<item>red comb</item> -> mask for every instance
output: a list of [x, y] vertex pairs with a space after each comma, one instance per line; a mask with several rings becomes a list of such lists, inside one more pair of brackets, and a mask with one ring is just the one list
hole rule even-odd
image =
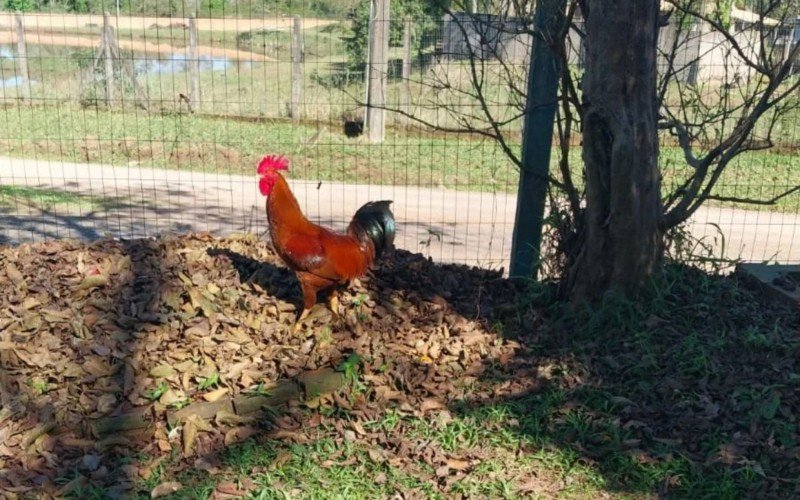
[[285, 156], [279, 155], [268, 155], [263, 157], [258, 165], [257, 170], [257, 174], [266, 174], [268, 170], [288, 170], [289, 160]]

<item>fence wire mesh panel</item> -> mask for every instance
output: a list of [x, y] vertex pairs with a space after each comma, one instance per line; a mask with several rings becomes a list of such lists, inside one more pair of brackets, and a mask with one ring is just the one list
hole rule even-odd
[[[690, 252], [734, 260], [800, 263], [800, 94], [796, 87], [800, 72], [800, 58], [790, 56], [800, 40], [800, 5], [797, 1], [775, 2], [752, 0], [722, 4], [707, 0], [663, 0], [657, 51], [660, 156], [659, 160], [664, 209], [668, 216], [696, 180], [701, 187], [698, 196], [707, 200], [684, 225], [692, 237]], [[742, 153], [728, 159], [725, 152], [711, 162], [706, 176], [697, 175], [697, 167], [705, 157], [714, 158], [715, 148], [722, 148], [738, 128], [743, 128], [765, 96], [767, 87], [778, 80], [778, 71], [784, 63], [788, 70], [776, 93], [786, 90], [777, 109], [763, 115], [739, 146]], [[565, 42], [566, 61], [575, 81], [580, 81], [584, 70], [586, 51], [584, 40], [585, 19], [577, 6]], [[580, 148], [569, 147], [574, 179], [581, 179]], [[580, 142], [580, 122], [574, 117], [570, 144]], [[565, 124], [564, 113], [559, 113], [561, 127]]]
[[[0, 215], [0, 243], [18, 243], [50, 238], [146, 237], [168, 232], [207, 231], [222, 235], [240, 231], [265, 232], [264, 201], [256, 189], [255, 166], [264, 154], [286, 154], [291, 160], [291, 185], [305, 213], [314, 221], [342, 230], [361, 203], [390, 198], [399, 224], [397, 246], [443, 261], [507, 268], [519, 173], [508, 152], [518, 155], [532, 36], [524, 31], [533, 21], [525, 12], [510, 12], [479, 2], [480, 14], [441, 11], [434, 3], [393, 1], [385, 18], [385, 0], [292, 2], [227, 1], [165, 2], [126, 0], [119, 2], [6, 0], [3, 7], [23, 12], [0, 12]], [[744, 204], [744, 198], [770, 199], [800, 184], [797, 114], [779, 117], [780, 138], [772, 149], [745, 153], [717, 184], [715, 199], [693, 216], [692, 232], [724, 237], [728, 257], [800, 263], [800, 194], [794, 192], [769, 205]], [[703, 26], [689, 30], [687, 63], [671, 90], [678, 97], [694, 93], [698, 110], [706, 106], [704, 98], [747, 86], [747, 73], [736, 70], [727, 40], [703, 39]], [[674, 140], [665, 133], [661, 151], [665, 187], [680, 185], [686, 165]], [[574, 72], [582, 72], [581, 21], [576, 17], [569, 62]], [[798, 37], [797, 25], [779, 25], [769, 47], [788, 46]], [[734, 18], [742, 34], [761, 21]], [[507, 141], [500, 143], [482, 132], [500, 129]], [[579, 139], [569, 149], [570, 156], [580, 159]]]
[[[406, 116], [414, 115], [442, 128], [458, 129], [454, 116], [438, 105], [443, 100], [466, 117], [479, 104], [441, 86], [444, 80], [466, 80], [467, 65], [442, 55], [442, 16], [389, 17], [388, 54], [378, 72], [385, 75], [379, 91], [385, 92], [386, 121], [383, 141], [370, 140], [365, 105], [369, 83], [369, 1], [330, 11], [301, 3], [288, 4], [273, 12], [263, 3], [201, 3], [194, 20], [190, 9], [123, 1], [118, 15], [113, 4], [89, 4], [93, 12], [3, 13], [2, 119], [2, 240], [12, 243], [48, 238], [142, 237], [170, 231], [206, 230], [220, 234], [244, 230], [264, 232], [266, 220], [254, 168], [263, 154], [286, 154], [291, 160], [292, 187], [309, 218], [342, 229], [360, 204], [373, 199], [393, 199], [400, 232], [398, 247], [427, 253], [437, 260], [496, 266], [504, 264], [513, 216], [516, 171], [495, 143], [475, 135], [427, 130]], [[24, 53], [17, 49], [16, 21], [24, 25]], [[507, 107], [499, 87], [493, 107]], [[512, 62], [524, 69], [524, 57]]]

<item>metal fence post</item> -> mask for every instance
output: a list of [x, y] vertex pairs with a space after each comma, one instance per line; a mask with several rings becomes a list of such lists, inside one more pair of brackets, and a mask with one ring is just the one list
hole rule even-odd
[[411, 16], [406, 16], [404, 21], [403, 44], [402, 74], [401, 101], [401, 108], [403, 112], [408, 113], [410, 108], [410, 88], [411, 66], [411, 42], [412, 20]]
[[189, 101], [188, 105], [190, 113], [198, 109], [200, 102], [199, 77], [198, 33], [195, 15], [191, 15], [189, 19], [189, 36], [188, 59], [189, 87], [188, 91], [189, 95]]
[[370, 142], [383, 142], [385, 134], [385, 122], [386, 90], [388, 78], [388, 52], [389, 30], [390, 0], [372, 0], [373, 7], [369, 33], [369, 58], [367, 71], [369, 75], [367, 107], [367, 116], [368, 136]]
[[300, 119], [301, 115], [302, 87], [302, 49], [301, 26], [301, 20], [300, 16], [294, 16], [293, 21], [291, 43], [291, 60], [292, 64], [291, 77], [291, 99], [290, 110], [291, 118], [296, 121]]
[[110, 107], [113, 105], [115, 93], [113, 62], [113, 55], [112, 51], [114, 35], [110, 20], [110, 13], [106, 11], [103, 15], [103, 53], [104, 63], [105, 91], [106, 105]]
[[565, 0], [541, 0], [536, 4], [535, 21], [535, 31], [529, 67], [522, 142], [521, 168], [511, 254], [510, 273], [511, 278], [535, 278], [539, 268], [541, 238], [548, 184], [549, 166], [557, 101], [559, 62], [548, 45], [547, 39], [556, 31], [563, 18]]
[[27, 101], [30, 97], [29, 74], [27, 60], [27, 53], [24, 26], [22, 12], [15, 12], [17, 45], [17, 54], [20, 82], [19, 81], [20, 91], [20, 96], [23, 101]]

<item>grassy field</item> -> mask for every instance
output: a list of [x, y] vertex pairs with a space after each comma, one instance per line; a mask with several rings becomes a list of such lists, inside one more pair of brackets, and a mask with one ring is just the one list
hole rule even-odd
[[[290, 34], [285, 31], [199, 32], [199, 45], [248, 51], [275, 59], [269, 62], [218, 61], [219, 67], [201, 72], [199, 116], [185, 114], [186, 106], [180, 97], [188, 88], [186, 72], [172, 69], [139, 76], [149, 96], [149, 110], [137, 108], [129, 80], [118, 81], [119, 100], [116, 111], [105, 110], [103, 77], [92, 71], [92, 49], [29, 46], [33, 101], [43, 106], [18, 107], [16, 87], [2, 89], [7, 102], [0, 125], [0, 154], [122, 165], [133, 163], [148, 166], [250, 174], [256, 161], [265, 153], [285, 153], [294, 159], [293, 176], [316, 180], [447, 187], [455, 189], [515, 192], [519, 174], [497, 144], [466, 135], [411, 132], [400, 115], [388, 113], [387, 142], [378, 146], [342, 135], [343, 116], [361, 116], [357, 101], [363, 99], [363, 74], [349, 72], [342, 38], [347, 36], [346, 22], [303, 31], [304, 57], [300, 124], [288, 121], [291, 96]], [[726, 197], [768, 199], [800, 184], [800, 158], [791, 146], [796, 142], [792, 116], [786, 116], [774, 127], [783, 146], [779, 151], [750, 153], [738, 157], [720, 180], [714, 194]], [[464, 126], [442, 104], [460, 113], [480, 115], [474, 101], [461, 91], [469, 87], [469, 66], [462, 62], [424, 63], [416, 61], [410, 85], [411, 112], [420, 118], [446, 126]], [[487, 104], [501, 121], [513, 113], [514, 94], [503, 82], [498, 64], [485, 67]], [[187, 43], [187, 31], [179, 26], [119, 32], [119, 39], [162, 44], [182, 55]], [[665, 145], [660, 153], [665, 193], [679, 184], [691, 173], [677, 148]], [[800, 210], [800, 193], [794, 193], [766, 209], [793, 212]], [[390, 77], [387, 97], [390, 107], [401, 103], [401, 81]], [[518, 151], [520, 120], [515, 120], [504, 127]], [[1, 58], [0, 71], [5, 75], [14, 75], [14, 58]], [[87, 37], [99, 37], [99, 27], [90, 27], [70, 33]], [[580, 149], [578, 145], [570, 150], [571, 165], [580, 169]], [[399, 48], [393, 47], [391, 58], [399, 58]]]
[[[287, 120], [245, 121], [180, 114], [154, 115], [141, 110], [116, 112], [65, 105], [60, 107], [7, 107], [0, 111], [0, 154], [82, 162], [98, 162], [119, 165], [134, 163], [148, 166], [250, 175], [260, 156], [269, 153], [280, 153], [292, 156], [294, 167], [290, 174], [298, 178], [342, 182], [409, 185], [515, 193], [518, 180], [517, 170], [494, 142], [456, 134], [436, 136], [390, 128], [385, 144], [370, 144], [361, 139], [347, 139], [337, 124], [309, 122], [294, 124]], [[800, 183], [800, 157], [796, 153], [756, 152], [740, 156], [721, 178], [715, 193], [724, 196], [766, 199]], [[664, 147], [661, 160], [665, 189], [677, 184], [690, 173], [677, 148]], [[782, 199], [768, 209], [795, 212], [800, 206], [800, 193]], [[573, 164], [579, 165], [580, 147], [571, 149]]]
[[108, 210], [129, 204], [126, 198], [117, 196], [111, 197], [99, 197], [86, 194], [79, 194], [67, 190], [36, 187], [8, 185], [0, 185], [0, 211], [10, 212], [19, 211], [23, 206], [31, 209], [45, 211], [57, 210], [60, 214], [74, 213], [79, 214], [94, 210]]

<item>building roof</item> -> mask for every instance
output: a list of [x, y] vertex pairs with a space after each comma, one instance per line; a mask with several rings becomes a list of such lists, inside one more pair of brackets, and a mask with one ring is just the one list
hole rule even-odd
[[[778, 20], [771, 18], [761, 16], [755, 12], [744, 9], [739, 9], [735, 6], [732, 6], [731, 11], [731, 19], [752, 24], [762, 24], [769, 27], [773, 26], [777, 26], [781, 24]], [[660, 7], [662, 11], [666, 11], [673, 10], [675, 7], [672, 1], [668, 0], [661, 0]], [[705, 3], [707, 13], [714, 8], [714, 4], [710, 2]]]
[[778, 26], [781, 22], [772, 18], [762, 16], [752, 11], [739, 9], [733, 6], [731, 12], [731, 18], [735, 20], [756, 24], [760, 23], [766, 26]]

